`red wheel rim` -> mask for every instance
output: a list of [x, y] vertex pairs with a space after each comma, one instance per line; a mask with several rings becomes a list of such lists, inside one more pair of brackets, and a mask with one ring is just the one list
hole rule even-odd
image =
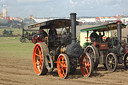
[[65, 57], [62, 55], [61, 54], [58, 58], [57, 63], [57, 67], [58, 73], [61, 78], [64, 78], [67, 74], [67, 63]]
[[40, 74], [42, 70], [43, 64], [43, 55], [41, 47], [39, 44], [36, 44], [34, 48], [33, 55], [33, 63], [34, 69], [37, 74]]
[[89, 76], [90, 75], [91, 67], [90, 60], [88, 56], [87, 55], [83, 55], [81, 61], [80, 62], [81, 66], [80, 66], [82, 74], [85, 76]]

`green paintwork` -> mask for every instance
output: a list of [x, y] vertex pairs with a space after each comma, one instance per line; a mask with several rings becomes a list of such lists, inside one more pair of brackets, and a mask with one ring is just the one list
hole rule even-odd
[[92, 44], [91, 42], [86, 42], [83, 44], [83, 48], [84, 48], [89, 45], [93, 45]]
[[[99, 31], [103, 31], [116, 30], [117, 28], [117, 23], [112, 23], [104, 25], [88, 28], [82, 29], [81, 28], [80, 32], [90, 31], [94, 30]], [[122, 28], [125, 28], [127, 26], [123, 24], [122, 23]]]
[[106, 28], [106, 26], [96, 26], [98, 27], [93, 27], [80, 30], [80, 32], [90, 31], [100, 29]]

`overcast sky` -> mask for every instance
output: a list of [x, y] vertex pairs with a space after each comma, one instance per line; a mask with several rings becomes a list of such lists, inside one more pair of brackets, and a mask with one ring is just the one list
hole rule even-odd
[[71, 12], [73, 12], [77, 13], [77, 16], [112, 16], [116, 15], [121, 14], [127, 15], [128, 13], [128, 0], [0, 0], [0, 8], [2, 11], [3, 4], [7, 5], [8, 6], [4, 6], [8, 9], [8, 15], [12, 17], [29, 17], [30, 14], [32, 14], [36, 17], [40, 18], [45, 17], [68, 17]]

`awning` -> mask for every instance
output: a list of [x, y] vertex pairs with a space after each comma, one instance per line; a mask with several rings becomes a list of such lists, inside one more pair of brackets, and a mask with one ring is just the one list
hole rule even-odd
[[[59, 28], [70, 27], [71, 25], [71, 20], [69, 19], [53, 19], [55, 20], [45, 21], [47, 22], [38, 23], [28, 26], [29, 29], [33, 28], [40, 27], [43, 29], [50, 29], [54, 28], [55, 29]], [[78, 25], [80, 23], [76, 21], [76, 25]]]
[[[110, 24], [98, 26], [89, 28], [81, 29], [80, 32], [91, 31], [95, 30], [98, 31], [103, 31], [116, 30], [117, 28], [117, 23], [110, 23]], [[122, 24], [122, 29], [126, 27], [126, 25]]]

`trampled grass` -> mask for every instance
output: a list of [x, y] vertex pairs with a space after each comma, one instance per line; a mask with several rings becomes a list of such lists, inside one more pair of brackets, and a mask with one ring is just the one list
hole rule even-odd
[[3, 57], [7, 57], [12, 58], [10, 57], [22, 58], [27, 59], [32, 58], [32, 56], [34, 45], [33, 43], [22, 43], [19, 41], [20, 37], [0, 37], [0, 56]]

